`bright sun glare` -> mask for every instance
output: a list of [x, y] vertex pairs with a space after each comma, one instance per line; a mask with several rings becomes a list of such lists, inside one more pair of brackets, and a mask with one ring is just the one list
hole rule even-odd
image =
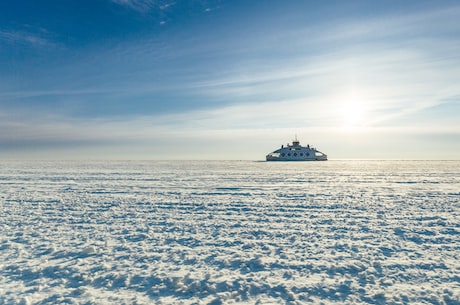
[[342, 119], [342, 126], [347, 129], [355, 129], [363, 126], [365, 119], [365, 106], [361, 100], [355, 97], [351, 97], [343, 101], [342, 106], [340, 110], [340, 115]]

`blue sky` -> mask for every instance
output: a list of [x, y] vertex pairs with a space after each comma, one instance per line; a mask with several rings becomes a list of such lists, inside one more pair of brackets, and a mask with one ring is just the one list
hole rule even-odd
[[312, 144], [332, 158], [420, 159], [460, 159], [460, 3], [456, 1], [229, 1], [222, 0], [158, 1], [152, 0], [0, 1], [0, 159], [238, 159], [261, 160], [269, 152], [290, 141], [297, 135], [302, 144]]

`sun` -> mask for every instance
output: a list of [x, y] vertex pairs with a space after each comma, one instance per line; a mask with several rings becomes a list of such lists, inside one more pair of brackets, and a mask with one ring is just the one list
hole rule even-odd
[[359, 102], [353, 101], [346, 103], [343, 108], [343, 118], [345, 125], [354, 126], [355, 126], [359, 125], [362, 121], [363, 115], [363, 109]]
[[365, 104], [363, 103], [361, 99], [354, 97], [349, 97], [351, 98], [344, 99], [341, 106], [339, 110], [342, 123], [342, 127], [349, 129], [356, 129], [364, 126], [365, 122], [366, 110]]

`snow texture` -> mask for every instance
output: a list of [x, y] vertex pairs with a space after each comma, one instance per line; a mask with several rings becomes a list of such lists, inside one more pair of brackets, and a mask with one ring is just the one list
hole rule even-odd
[[233, 161], [143, 162], [14, 162], [2, 162], [0, 175], [0, 304], [327, 304], [460, 304], [460, 161], [339, 161], [292, 163]]

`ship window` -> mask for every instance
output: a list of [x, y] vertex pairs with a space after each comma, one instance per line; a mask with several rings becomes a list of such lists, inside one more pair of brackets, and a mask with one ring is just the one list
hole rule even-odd
[[290, 152], [289, 154], [288, 152], [288, 156], [291, 156]]
[[303, 156], [303, 153], [300, 153], [300, 156]]
[[306, 155], [307, 156], [311, 155], [307, 152]]
[[297, 153], [292, 154], [295, 156], [297, 156]]
[[281, 156], [284, 157], [285, 155], [285, 153], [282, 153]]

